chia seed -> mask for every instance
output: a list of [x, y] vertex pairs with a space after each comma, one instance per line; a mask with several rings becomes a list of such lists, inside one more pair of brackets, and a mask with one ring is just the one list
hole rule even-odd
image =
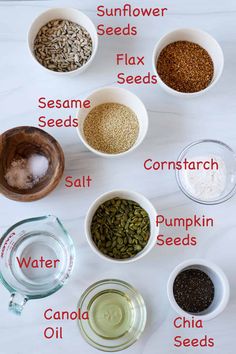
[[195, 313], [199, 313], [205, 310], [210, 306], [213, 301], [214, 297], [214, 286], [212, 281], [208, 275], [204, 272], [200, 270], [196, 269], [187, 269], [178, 274], [174, 282], [173, 290], [175, 299], [178, 305], [185, 311], [193, 314]]

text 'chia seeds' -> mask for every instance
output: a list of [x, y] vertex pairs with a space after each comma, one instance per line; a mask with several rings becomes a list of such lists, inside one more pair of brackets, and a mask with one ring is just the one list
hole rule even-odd
[[208, 87], [212, 80], [214, 72], [214, 65], [212, 59], [206, 50], [197, 44], [187, 41], [178, 41], [169, 44], [162, 50], [157, 61], [157, 72], [163, 82], [171, 88], [177, 91], [187, 93], [192, 93], [200, 91]]
[[83, 66], [88, 61], [92, 54], [93, 45], [92, 44], [92, 40], [90, 35], [85, 28], [71, 21], [56, 19], [49, 22], [40, 29], [34, 41], [34, 53], [37, 60], [46, 68], [58, 72], [67, 72], [75, 70]]

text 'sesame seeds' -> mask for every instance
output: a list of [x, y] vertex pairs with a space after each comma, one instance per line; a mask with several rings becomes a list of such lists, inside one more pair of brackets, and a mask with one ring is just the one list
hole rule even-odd
[[37, 60], [45, 67], [53, 71], [60, 72], [67, 72], [75, 70], [83, 66], [88, 61], [92, 54], [93, 46], [91, 37], [85, 28], [71, 21], [56, 19], [49, 22], [40, 29], [34, 41], [34, 53]]
[[91, 232], [94, 243], [102, 253], [112, 258], [119, 259], [125, 259], [134, 257], [137, 254], [144, 249], [148, 242], [150, 235], [150, 220], [146, 211], [136, 202], [119, 198], [113, 198], [100, 205], [93, 217], [91, 225]]

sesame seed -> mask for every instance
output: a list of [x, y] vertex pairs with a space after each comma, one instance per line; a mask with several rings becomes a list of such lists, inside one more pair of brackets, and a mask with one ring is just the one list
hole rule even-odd
[[83, 128], [85, 137], [89, 145], [100, 152], [111, 154], [118, 154], [129, 150], [135, 143], [138, 137], [139, 131], [139, 123], [136, 114], [131, 109], [124, 105], [116, 103], [104, 103], [93, 108], [85, 119]]

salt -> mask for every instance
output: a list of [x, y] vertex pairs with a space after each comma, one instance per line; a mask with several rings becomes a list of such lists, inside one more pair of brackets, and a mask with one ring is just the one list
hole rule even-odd
[[220, 156], [200, 156], [195, 158], [191, 159], [191, 161], [210, 161], [212, 158], [218, 165], [218, 169], [207, 170], [202, 167], [197, 170], [185, 170], [183, 174], [183, 183], [188, 193], [197, 198], [206, 201], [214, 200], [221, 196], [224, 191], [226, 187], [226, 183], [227, 171], [225, 163]]
[[45, 156], [37, 154], [32, 154], [28, 160], [27, 166], [30, 173], [33, 177], [34, 180], [38, 180], [45, 176], [46, 173], [48, 169], [48, 160]]
[[24, 190], [33, 188], [46, 174], [48, 169], [49, 164], [48, 160], [45, 156], [38, 154], [33, 154], [27, 159], [22, 158], [17, 160], [13, 160], [5, 175], [5, 178], [9, 186], [20, 189]]

